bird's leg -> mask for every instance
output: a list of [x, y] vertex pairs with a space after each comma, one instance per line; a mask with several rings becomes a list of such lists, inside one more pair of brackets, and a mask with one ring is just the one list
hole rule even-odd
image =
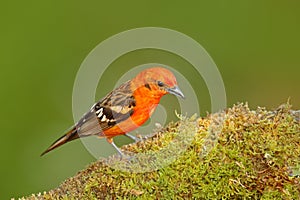
[[126, 133], [125, 136], [126, 136], [135, 141], [135, 142], [139, 142], [140, 140], [140, 139], [128, 133]]
[[128, 133], [126, 133], [125, 136], [126, 136], [133, 140], [137, 143], [137, 142], [144, 141], [142, 140], [149, 138], [146, 136], [141, 136], [137, 137], [132, 135]]
[[121, 157], [122, 158], [124, 158], [125, 157], [121, 150], [117, 147], [115, 143], [114, 143], [112, 138], [107, 138], [107, 142], [111, 144], [117, 151]]

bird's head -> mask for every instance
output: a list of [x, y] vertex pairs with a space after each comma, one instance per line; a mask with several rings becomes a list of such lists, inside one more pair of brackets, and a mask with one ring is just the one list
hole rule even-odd
[[149, 68], [144, 70], [137, 75], [134, 79], [135, 82], [138, 83], [138, 87], [142, 87], [141, 86], [146, 88], [153, 94], [161, 97], [162, 96], [168, 93], [172, 94], [179, 97], [184, 98], [184, 95], [177, 85], [177, 83], [176, 78], [172, 72], [165, 68], [159, 67], [155, 67], [153, 68]]

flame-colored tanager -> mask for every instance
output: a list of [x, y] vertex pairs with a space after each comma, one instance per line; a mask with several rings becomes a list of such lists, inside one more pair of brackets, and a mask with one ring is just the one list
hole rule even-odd
[[113, 141], [113, 136], [125, 135], [133, 139], [135, 137], [128, 134], [127, 133], [137, 128], [147, 121], [159, 103], [161, 97], [169, 93], [184, 98], [183, 94], [177, 85], [176, 79], [173, 73], [167, 69], [160, 67], [156, 67], [152, 68], [149, 68], [140, 72], [135, 78], [124, 83], [109, 93], [102, 99], [91, 107], [90, 111], [83, 115], [83, 117], [73, 126], [71, 130], [57, 140], [45, 151], [41, 154], [43, 155], [52, 150], [68, 142], [78, 138], [94, 135], [101, 137], [105, 137], [110, 144], [112, 144], [121, 156], [123, 155], [120, 149], [117, 147]]

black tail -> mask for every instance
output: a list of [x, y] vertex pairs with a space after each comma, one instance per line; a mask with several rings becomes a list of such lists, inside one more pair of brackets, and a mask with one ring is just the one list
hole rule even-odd
[[60, 146], [66, 143], [75, 139], [79, 138], [79, 136], [77, 132], [76, 127], [73, 128], [68, 132], [64, 135], [55, 141], [48, 149], [44, 151], [41, 155], [42, 156], [47, 153]]

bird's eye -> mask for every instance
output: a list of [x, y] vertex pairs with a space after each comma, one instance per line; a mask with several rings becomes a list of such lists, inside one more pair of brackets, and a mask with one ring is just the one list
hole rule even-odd
[[160, 81], [157, 81], [157, 85], [160, 87], [163, 87], [164, 85], [164, 83]]

